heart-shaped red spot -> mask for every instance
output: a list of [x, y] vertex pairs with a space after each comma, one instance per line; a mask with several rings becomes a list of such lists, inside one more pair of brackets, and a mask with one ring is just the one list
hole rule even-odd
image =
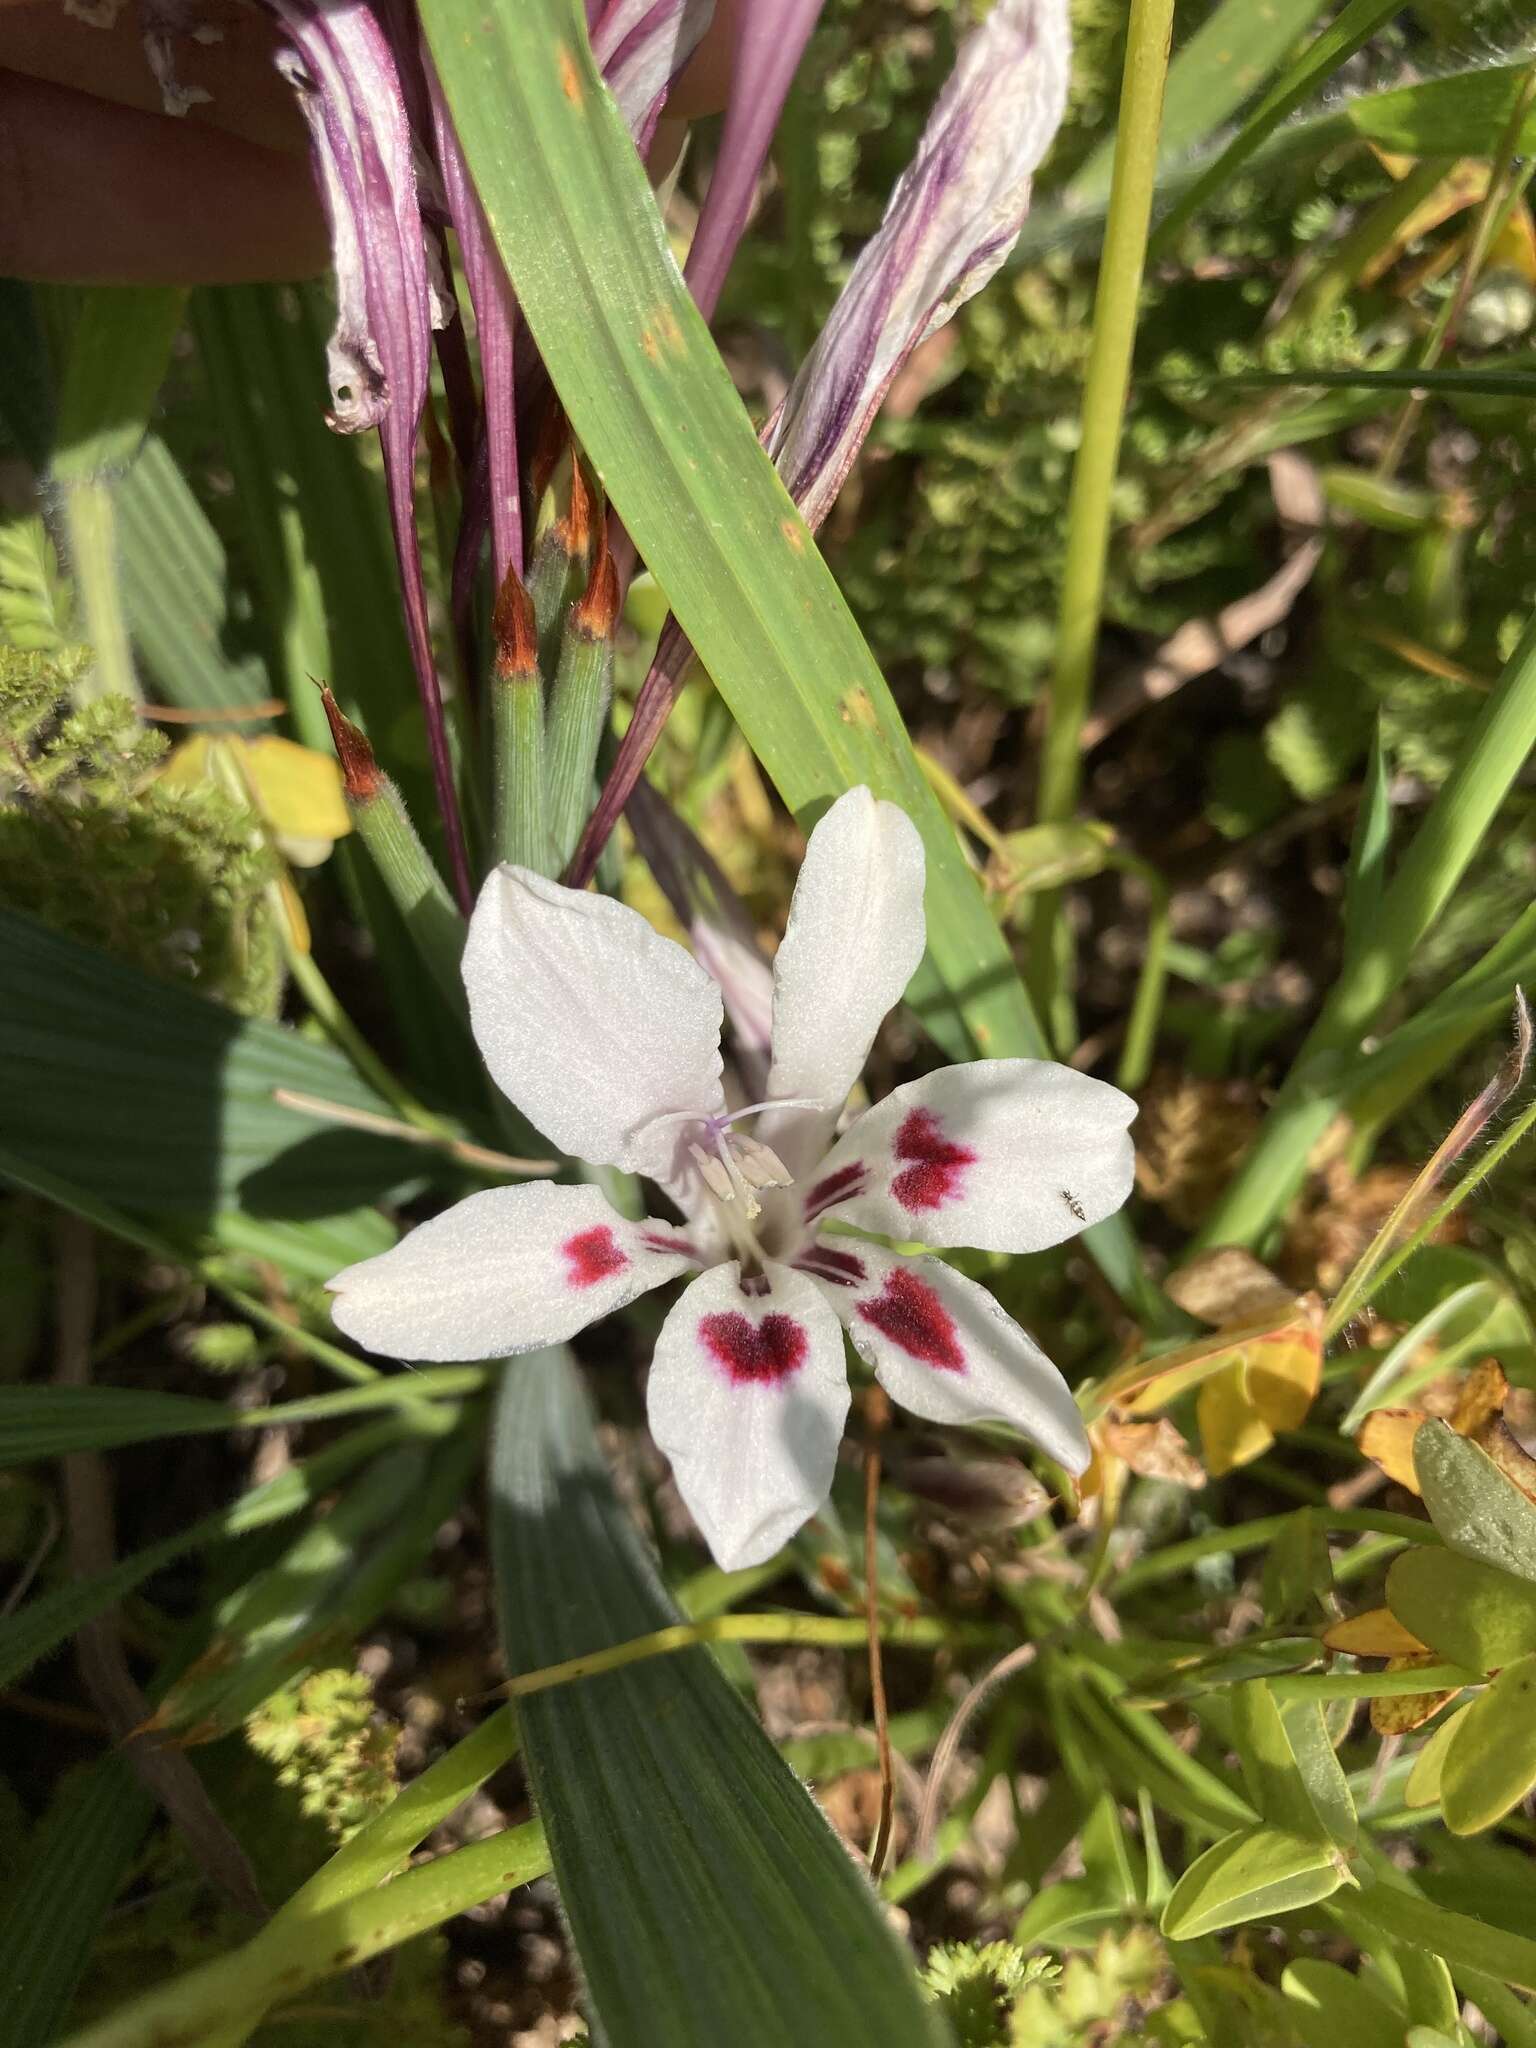
[[563, 1244], [562, 1251], [567, 1263], [569, 1284], [578, 1288], [591, 1287], [607, 1276], [624, 1270], [630, 1263], [628, 1256], [619, 1246], [610, 1227], [600, 1225], [572, 1237]]
[[967, 1367], [956, 1324], [935, 1290], [910, 1270], [900, 1266], [889, 1273], [880, 1296], [860, 1304], [856, 1313], [909, 1355], [940, 1370], [963, 1373]]
[[734, 1384], [774, 1384], [789, 1378], [803, 1363], [809, 1345], [803, 1327], [788, 1315], [772, 1311], [758, 1323], [739, 1311], [709, 1314], [700, 1319], [699, 1331], [704, 1342]]
[[960, 1194], [962, 1169], [976, 1161], [977, 1153], [948, 1139], [937, 1117], [930, 1110], [919, 1108], [909, 1113], [897, 1131], [894, 1148], [896, 1159], [912, 1162], [894, 1177], [890, 1189], [897, 1200], [911, 1213], [935, 1209]]

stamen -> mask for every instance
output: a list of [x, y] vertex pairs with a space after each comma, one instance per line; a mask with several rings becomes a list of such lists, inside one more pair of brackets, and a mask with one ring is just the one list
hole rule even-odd
[[739, 1194], [747, 1220], [752, 1222], [761, 1212], [761, 1207], [743, 1175], [731, 1145], [723, 1130], [718, 1130], [714, 1133], [718, 1159], [730, 1180], [730, 1191], [724, 1199], [730, 1199], [730, 1193]]
[[705, 1152], [697, 1143], [690, 1143], [689, 1150], [707, 1187], [722, 1203], [730, 1203], [734, 1198], [734, 1190], [729, 1173], [718, 1159]]
[[742, 1175], [752, 1186], [760, 1188], [783, 1188], [793, 1184], [792, 1178], [784, 1164], [769, 1146], [758, 1141], [738, 1136], [733, 1141], [733, 1146]]

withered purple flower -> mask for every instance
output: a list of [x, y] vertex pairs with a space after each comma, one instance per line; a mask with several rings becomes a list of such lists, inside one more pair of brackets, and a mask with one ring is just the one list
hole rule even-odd
[[1064, 110], [1070, 65], [1070, 30], [1066, 0], [1001, 0], [964, 43], [912, 161], [896, 187], [881, 225], [857, 261], [817, 341], [763, 438], [791, 495], [814, 531], [829, 511], [896, 375], [918, 344], [937, 329], [995, 273], [1018, 237], [1028, 210], [1032, 176], [1057, 131]]

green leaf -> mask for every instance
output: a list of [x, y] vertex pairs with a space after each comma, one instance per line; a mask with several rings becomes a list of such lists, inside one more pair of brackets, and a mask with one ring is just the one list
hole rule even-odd
[[111, 1569], [88, 1578], [69, 1580], [0, 1619], [0, 1687], [14, 1685], [34, 1664], [54, 1650], [87, 1621], [112, 1606], [165, 1566], [214, 1544], [269, 1525], [310, 1505], [363, 1457], [398, 1436], [398, 1424], [386, 1421], [349, 1432], [334, 1445], [293, 1466], [182, 1532], [124, 1558]]
[[1397, 1940], [1415, 1943], [1444, 1957], [1454, 1974], [1464, 1968], [1479, 1970], [1521, 1989], [1536, 1992], [1536, 1941], [1427, 1901], [1388, 1883], [1376, 1883], [1351, 1901], [1351, 1915]]
[[701, 316], [682, 284], [633, 143], [594, 69], [579, 9], [571, 0], [491, 0], [470, 19], [450, 0], [427, 0], [422, 18], [491, 229], [562, 402], [627, 528], [750, 743], [802, 823], [859, 782], [903, 806], [922, 830], [928, 858], [929, 958], [912, 998], [950, 1055], [1043, 1054], [1044, 1044], [1015, 969], [950, 827], [919, 769], [892, 698], [828, 571], [757, 439]]
[[1421, 1426], [1414, 1439], [1414, 1466], [1424, 1500], [1437, 1530], [1452, 1550], [1536, 1582], [1536, 1507], [1507, 1479], [1482, 1448], [1456, 1433], [1442, 1420], [1432, 1419]]
[[[836, 2041], [840, 2048], [916, 2048], [942, 2038], [867, 1883], [706, 1651], [690, 1650], [529, 1696], [519, 1708], [528, 1769], [597, 2027], [610, 2048], [781, 2048], [786, 2041]], [[554, 1351], [514, 1360], [501, 1383], [492, 1454], [493, 1543], [503, 1644], [513, 1673], [529, 1671], [668, 1625], [678, 1618], [607, 1478], [585, 1395], [567, 1353]]]
[[[230, 709], [271, 695], [267, 672], [258, 655], [230, 648], [230, 576], [223, 545], [162, 440], [151, 433], [116, 492], [123, 601], [141, 667], [160, 701], [192, 709]], [[225, 720], [220, 731], [257, 730], [253, 724]]]
[[274, 1103], [274, 1090], [284, 1087], [380, 1115], [392, 1112], [339, 1053], [278, 1024], [247, 1018], [140, 973], [15, 911], [0, 909], [0, 946], [7, 967], [0, 985], [0, 1064], [7, 1076], [6, 1149], [135, 1214], [206, 1222], [217, 1210], [236, 1207], [289, 1220], [326, 1216], [385, 1196], [422, 1174], [422, 1155], [392, 1139], [327, 1124]]
[[1495, 1671], [1536, 1648], [1536, 1584], [1452, 1550], [1423, 1548], [1398, 1557], [1389, 1568], [1386, 1585], [1387, 1604], [1404, 1627], [1451, 1662], [1475, 1671]]
[[137, 453], [170, 361], [172, 347], [185, 307], [186, 292], [174, 287], [97, 287], [82, 289], [68, 345], [61, 385], [51, 469], [54, 481], [69, 486], [124, 469]]
[[109, 1754], [66, 1778], [28, 1840], [26, 1857], [0, 1898], [0, 1982], [6, 1989], [0, 2004], [0, 2048], [35, 2048], [54, 2039], [88, 1963], [91, 1947], [153, 1816], [154, 1802], [123, 1757]]
[[1281, 1987], [1292, 2008], [1292, 2019], [1308, 2048], [1339, 2048], [1343, 2041], [1351, 2048], [1403, 2048], [1405, 2016], [1361, 1981], [1359, 1977], [1333, 1963], [1307, 1958], [1291, 1963], [1282, 1974]]
[[[1267, 1682], [1259, 1678], [1236, 1686], [1232, 1692], [1233, 1732], [1249, 1793], [1260, 1813], [1272, 1827], [1316, 1842], [1339, 1839], [1334, 1830], [1343, 1828], [1342, 1840], [1353, 1841], [1355, 1833], [1353, 1809], [1340, 1767], [1326, 1736], [1320, 1705], [1314, 1701], [1290, 1701], [1285, 1704], [1292, 1720], [1288, 1723]], [[1293, 1728], [1305, 1747], [1309, 1774], [1322, 1802], [1322, 1809], [1300, 1767], [1293, 1741]]]
[[1419, 1751], [1404, 1790], [1405, 1803], [1412, 1809], [1435, 1805], [1440, 1801], [1443, 1767], [1455, 1731], [1472, 1705], [1470, 1701], [1458, 1707], [1434, 1729]]
[[[1349, 117], [1357, 132], [1383, 148], [1415, 156], [1490, 158], [1513, 118], [1528, 70], [1528, 60], [1466, 70], [1407, 86], [1363, 96], [1347, 105]], [[1526, 151], [1536, 140], [1536, 116], [1533, 112], [1522, 129], [1516, 149]]]
[[1149, 253], [1156, 257], [1171, 248], [1194, 215], [1250, 162], [1273, 132], [1317, 91], [1324, 81], [1397, 12], [1396, 0], [1349, 0], [1338, 15], [1282, 75], [1210, 167], [1205, 170], [1162, 221], [1152, 236]]
[[[1322, 9], [1325, 0], [1274, 0], [1258, 9], [1248, 0], [1223, 0], [1175, 55], [1166, 80], [1159, 143], [1160, 165], [1177, 164], [1225, 122], [1274, 69]], [[1073, 206], [1107, 202], [1114, 159], [1113, 138], [1100, 145], [1070, 182], [1064, 198]]]
[[1340, 1846], [1352, 1847], [1358, 1837], [1358, 1820], [1348, 1782], [1332, 1742], [1321, 1702], [1304, 1699], [1282, 1701], [1279, 1713], [1291, 1754], [1323, 1835]]
[[244, 1583], [216, 1614], [213, 1636], [202, 1656], [166, 1692], [154, 1716], [156, 1727], [184, 1731], [187, 1740], [209, 1740], [237, 1728], [274, 1689], [348, 1650], [358, 1634], [373, 1622], [406, 1575], [420, 1564], [442, 1522], [459, 1502], [478, 1448], [472, 1433], [464, 1432], [429, 1451], [419, 1446], [397, 1446], [351, 1482], [325, 1517], [311, 1522], [275, 1563]]
[[1261, 1825], [1229, 1835], [1196, 1858], [1176, 1884], [1161, 1919], [1162, 1932], [1169, 1940], [1190, 1940], [1251, 1921], [1263, 1920], [1327, 1899], [1347, 1878], [1347, 1867], [1337, 1849], [1330, 1844]]
[[1459, 1719], [1455, 1737], [1448, 1744], [1441, 1770], [1440, 1788], [1442, 1809], [1447, 1824], [1456, 1834], [1475, 1834], [1495, 1824], [1536, 1786], [1536, 1652], [1510, 1663]]
[[224, 2043], [233, 2026], [253, 2027], [274, 2003], [291, 1999], [310, 1985], [356, 1966], [491, 1897], [535, 1880], [549, 1868], [542, 1830], [531, 1821], [431, 1861], [382, 1886], [305, 1917], [300, 1925], [275, 1919], [266, 1930], [230, 1954], [196, 1969], [67, 2038], [60, 2048], [166, 2048], [173, 2043]]

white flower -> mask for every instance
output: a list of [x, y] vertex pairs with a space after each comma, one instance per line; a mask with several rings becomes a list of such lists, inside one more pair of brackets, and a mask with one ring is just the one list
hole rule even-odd
[[896, 1402], [934, 1423], [1007, 1422], [1073, 1472], [1090, 1454], [1078, 1409], [1056, 1368], [981, 1286], [935, 1258], [906, 1256], [828, 1228], [839, 1223], [903, 1240], [1013, 1252], [1040, 1251], [1117, 1210], [1132, 1186], [1131, 1099], [1108, 1085], [1051, 1062], [1002, 1059], [943, 1069], [897, 1089], [835, 1137], [836, 1121], [885, 1014], [900, 997], [924, 950], [923, 851], [908, 816], [860, 787], [837, 801], [812, 833], [773, 974], [773, 1060], [765, 1102], [730, 1110], [721, 1087], [721, 992], [693, 957], [624, 905], [503, 865], [484, 884], [462, 962], [475, 1037], [494, 1080], [546, 1138], [570, 1155], [647, 1176], [688, 1219], [628, 1221], [593, 1186], [534, 1183], [478, 1193], [332, 1281], [336, 1324], [366, 1348], [409, 1359], [469, 1360], [550, 1346], [683, 1272], [694, 1274], [659, 1334], [648, 1387], [651, 1429], [717, 1561], [729, 1569], [767, 1559], [826, 1500], [849, 1402], [843, 1331]]

